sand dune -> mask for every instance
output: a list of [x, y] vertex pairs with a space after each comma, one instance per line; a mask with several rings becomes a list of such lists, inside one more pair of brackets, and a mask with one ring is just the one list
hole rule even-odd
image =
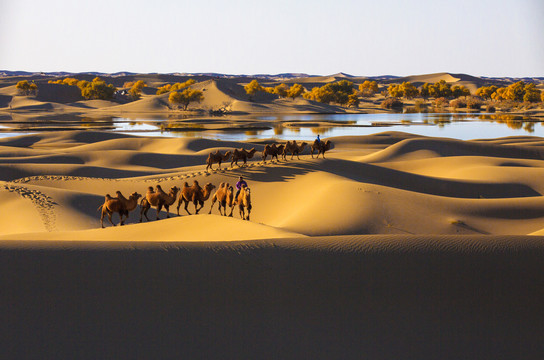
[[542, 275], [543, 237], [473, 236], [394, 236], [388, 235], [274, 239], [238, 242], [86, 242], [0, 241], [0, 286], [10, 290], [1, 292], [0, 300], [9, 306], [1, 321], [2, 353], [6, 358], [224, 358], [306, 358], [319, 359], [368, 357], [374, 359], [480, 359], [485, 358], [538, 359], [542, 353]]
[[[186, 138], [180, 139], [138, 137], [99, 132], [72, 131], [23, 136], [0, 140], [0, 168], [5, 187], [16, 185], [24, 191], [35, 191], [55, 203], [46, 209], [34, 200], [37, 209], [59, 220], [66, 213], [83, 220], [76, 225], [69, 217], [50, 226], [50, 238], [57, 232], [99, 228], [99, 215], [96, 211], [106, 193], [114, 194], [117, 189], [127, 195], [135, 191], [144, 194], [148, 186], [160, 184], [166, 189], [196, 180], [201, 184], [209, 182], [217, 186], [222, 182], [233, 184], [241, 174], [251, 183], [255, 205], [252, 214], [252, 221], [281, 230], [309, 236], [394, 233], [405, 234], [530, 234], [543, 229], [544, 203], [541, 197], [544, 187], [539, 180], [544, 175], [543, 148], [534, 138], [509, 138], [492, 141], [465, 141], [422, 137], [395, 132], [388, 132], [369, 136], [332, 139], [335, 145], [327, 159], [312, 159], [306, 154], [299, 160], [262, 163], [259, 152], [245, 167], [231, 167], [228, 161], [221, 171], [204, 172], [207, 154], [217, 149], [224, 151], [237, 147], [263, 149], [263, 144]], [[22, 226], [12, 225], [9, 234], [29, 232]], [[134, 212], [128, 223], [137, 222], [138, 218]], [[181, 234], [181, 239], [191, 240], [190, 236]], [[209, 201], [204, 210], [209, 211]]]
[[[543, 139], [528, 137], [464, 141], [388, 132], [373, 135], [332, 138], [335, 147], [322, 159], [312, 159], [306, 152], [300, 159], [263, 163], [258, 152], [245, 168], [225, 164], [221, 170], [205, 171], [204, 161], [209, 151], [256, 147], [260, 152], [264, 142], [228, 142], [189, 138], [151, 138], [90, 131], [46, 132], [0, 140], [0, 268], [1, 304], [8, 304], [1, 321], [2, 355], [7, 358], [277, 358], [468, 359], [492, 358], [537, 359], [542, 353], [543, 280], [544, 230]], [[145, 193], [147, 186], [180, 187], [186, 182], [235, 183], [241, 174], [250, 183], [252, 195], [251, 221], [243, 221], [235, 208], [233, 218], [209, 214], [209, 199], [199, 215], [176, 214], [176, 204], [159, 214], [161, 220], [139, 223], [139, 209], [131, 213], [126, 225], [101, 229], [98, 209], [107, 193]]]

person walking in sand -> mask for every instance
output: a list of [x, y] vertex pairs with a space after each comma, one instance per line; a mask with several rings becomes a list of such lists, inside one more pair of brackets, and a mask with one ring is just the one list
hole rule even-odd
[[244, 180], [242, 176], [241, 177], [240, 175], [239, 180], [236, 184], [237, 191], [235, 197], [234, 196], [235, 201], [237, 199], [240, 192], [243, 186], [247, 187], [248, 185], [246, 181]]

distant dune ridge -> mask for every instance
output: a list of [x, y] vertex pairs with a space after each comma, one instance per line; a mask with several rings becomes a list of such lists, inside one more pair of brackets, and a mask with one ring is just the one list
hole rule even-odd
[[[0, 112], [4, 111], [31, 112], [35, 114], [39, 112], [61, 112], [65, 114], [73, 114], [95, 116], [105, 114], [118, 116], [125, 113], [151, 113], [172, 114], [180, 112], [168, 102], [168, 94], [155, 95], [157, 88], [168, 83], [184, 82], [190, 78], [198, 82], [193, 88], [204, 91], [204, 103], [190, 105], [189, 109], [203, 112], [225, 108], [235, 114], [278, 113], [334, 113], [357, 112], [383, 112], [379, 104], [366, 103], [358, 109], [353, 109], [306, 100], [301, 97], [295, 100], [279, 98], [278, 96], [261, 92], [256, 95], [254, 99], [250, 99], [243, 89], [244, 85], [255, 79], [267, 86], [274, 86], [283, 83], [288, 85], [299, 83], [309, 91], [314, 87], [342, 80], [349, 80], [357, 86], [367, 80], [376, 80], [382, 87], [392, 83], [411, 82], [417, 87], [426, 82], [433, 83], [443, 80], [451, 84], [464, 86], [474, 93], [478, 87], [494, 84], [500, 86], [505, 86], [515, 81], [522, 80], [534, 82], [541, 87], [544, 83], [544, 78], [490, 78], [478, 77], [465, 74], [441, 73], [401, 77], [388, 75], [367, 77], [340, 73], [324, 76], [302, 74], [250, 75], [230, 75], [210, 73], [188, 74], [183, 73], [163, 74], [138, 74], [126, 72], [107, 74], [93, 72], [76, 74], [60, 72], [56, 73], [35, 73], [0, 71]], [[126, 103], [126, 100], [101, 102], [84, 101], [77, 87], [46, 83], [52, 79], [70, 77], [90, 81], [97, 75], [118, 88], [131, 81], [144, 80], [148, 86], [144, 91], [141, 99]], [[39, 89], [38, 96], [17, 96], [16, 83], [22, 79], [37, 82]]]

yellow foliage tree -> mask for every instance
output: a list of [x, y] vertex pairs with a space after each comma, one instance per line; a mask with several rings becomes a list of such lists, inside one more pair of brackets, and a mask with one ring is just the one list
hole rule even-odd
[[378, 85], [376, 81], [365, 80], [362, 85], [361, 83], [359, 86], [359, 90], [361, 94], [361, 96], [365, 97], [369, 97], [373, 95], [378, 92]]
[[29, 95], [33, 94], [36, 95], [38, 89], [37, 85], [33, 82], [31, 83], [27, 81], [29, 80], [21, 80], [23, 81], [19, 81], [16, 85], [16, 88], [21, 95]]
[[137, 80], [139, 81], [134, 82], [130, 90], [128, 91], [130, 96], [135, 100], [140, 98], [141, 94], [143, 88], [147, 86], [147, 84], [142, 80]]
[[86, 82], [81, 81], [77, 83], [77, 86], [80, 87], [82, 96], [87, 99], [98, 99], [107, 100], [112, 98], [114, 93], [117, 89], [111, 84], [107, 84], [98, 77], [95, 77], [92, 82]]
[[275, 87], [274, 88], [274, 92], [272, 92], [282, 98], [287, 97], [289, 89], [287, 85], [282, 83], [283, 84], [280, 84]]
[[183, 106], [183, 110], [187, 110], [188, 107], [191, 102], [200, 102], [204, 99], [203, 92], [198, 90], [187, 88], [181, 92], [177, 91], [173, 91], [169, 96], [169, 102], [178, 106], [181, 105]]
[[287, 92], [287, 97], [289, 97], [293, 99], [293, 100], [298, 97], [302, 95], [305, 91], [304, 87], [301, 85], [297, 83], [296, 83], [292, 85]]
[[400, 88], [402, 92], [404, 97], [408, 99], [411, 99], [419, 95], [419, 91], [418, 90], [414, 85], [409, 82], [403, 82], [400, 86]]
[[258, 92], [260, 91], [264, 91], [264, 88], [259, 84], [257, 80], [252, 80], [250, 83], [244, 86], [244, 89], [249, 96], [249, 101], [252, 101], [253, 96]]

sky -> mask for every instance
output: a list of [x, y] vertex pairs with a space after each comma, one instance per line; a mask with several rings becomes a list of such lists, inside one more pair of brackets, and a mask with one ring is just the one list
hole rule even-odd
[[328, 75], [340, 72], [361, 76], [393, 75], [402, 76], [443, 72], [502, 77], [544, 76], [544, 0], [333, 0], [230, 0], [96, 0], [83, 2], [71, 0], [0, 0], [0, 70], [85, 72], [90, 71], [110, 73], [122, 71], [145, 73], [193, 73], [212, 72], [228, 74], [258, 74], [303, 73], [318, 75]]

